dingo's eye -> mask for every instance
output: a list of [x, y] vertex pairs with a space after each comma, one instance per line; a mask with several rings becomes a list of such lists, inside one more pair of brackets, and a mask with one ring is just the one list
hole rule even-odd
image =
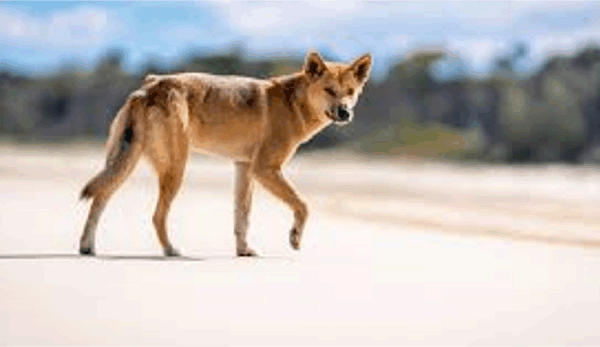
[[354, 93], [354, 89], [350, 88], [348, 90], [348, 95], [353, 95]]
[[333, 97], [337, 97], [335, 96], [337, 95], [333, 89], [329, 88], [325, 88], [325, 91], [330, 95]]

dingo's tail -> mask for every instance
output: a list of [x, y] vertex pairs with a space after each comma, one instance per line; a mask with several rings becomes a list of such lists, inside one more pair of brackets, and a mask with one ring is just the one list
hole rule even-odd
[[145, 96], [143, 92], [137, 92], [131, 95], [125, 106], [119, 112], [111, 127], [109, 138], [107, 144], [108, 154], [106, 164], [104, 170], [93, 178], [84, 188], [81, 193], [81, 199], [88, 199], [104, 193], [111, 194], [117, 186], [121, 184], [131, 173], [142, 155], [145, 141], [144, 137], [145, 131], [145, 120], [143, 116], [143, 109], [142, 100]]

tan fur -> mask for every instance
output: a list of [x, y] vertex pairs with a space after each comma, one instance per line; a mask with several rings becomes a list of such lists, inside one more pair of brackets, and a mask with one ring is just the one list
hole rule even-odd
[[132, 94], [118, 113], [111, 127], [107, 144], [108, 154], [105, 169], [88, 183], [82, 192], [82, 198], [94, 198], [80, 243], [80, 253], [94, 254], [95, 231], [100, 216], [110, 197], [131, 173], [142, 155], [150, 161], [159, 179], [159, 197], [153, 219], [159, 240], [166, 255], [179, 255], [168, 239], [166, 222], [170, 206], [181, 185], [190, 149], [231, 158], [236, 164], [234, 229], [238, 256], [248, 256], [257, 254], [248, 245], [246, 239], [253, 187], [255, 181], [289, 206], [294, 213], [294, 223], [289, 237], [293, 249], [299, 249], [301, 237], [308, 214], [307, 204], [282, 174], [282, 169], [293, 155], [300, 144], [307, 141], [333, 121], [343, 123], [351, 120], [352, 110], [369, 76], [371, 65], [371, 55], [364, 55], [348, 65], [323, 61], [317, 52], [309, 52], [304, 67], [299, 73], [264, 80], [235, 76], [219, 76], [202, 73], [185, 73], [170, 75], [150, 75], [146, 77], [141, 88]]

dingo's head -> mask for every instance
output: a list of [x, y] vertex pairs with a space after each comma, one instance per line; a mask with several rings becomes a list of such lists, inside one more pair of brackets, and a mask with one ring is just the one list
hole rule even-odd
[[308, 91], [310, 102], [314, 108], [316, 108], [319, 114], [338, 124], [345, 124], [351, 121], [353, 116], [353, 109], [363, 88], [369, 77], [372, 63], [372, 58], [370, 54], [366, 54], [354, 60], [352, 63], [348, 64], [325, 62], [317, 52], [312, 51], [307, 54], [303, 70], [309, 81]]

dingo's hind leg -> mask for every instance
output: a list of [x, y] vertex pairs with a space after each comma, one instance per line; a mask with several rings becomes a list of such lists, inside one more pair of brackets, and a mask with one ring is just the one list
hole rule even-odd
[[79, 252], [83, 255], [95, 255], [95, 244], [97, 224], [110, 198], [125, 181], [129, 177], [139, 158], [138, 154], [131, 166], [119, 173], [119, 176], [111, 181], [111, 184], [107, 184], [97, 191], [93, 197], [93, 201], [89, 211], [88, 217], [80, 241], [80, 247]]
[[83, 255], [95, 255], [95, 237], [98, 221], [109, 199], [113, 194], [131, 174], [140, 158], [145, 144], [144, 138], [145, 126], [141, 116], [144, 112], [141, 108], [139, 95], [133, 95], [127, 103], [118, 114], [111, 128], [111, 136], [108, 143], [108, 156], [104, 170], [87, 183], [81, 194], [82, 199], [93, 199], [86, 223], [80, 241], [79, 253]]
[[[113, 179], [110, 184], [103, 187], [95, 193], [92, 204], [90, 208], [88, 216], [80, 242], [80, 247], [79, 252], [83, 255], [95, 255], [95, 244], [97, 224], [110, 198], [129, 176], [136, 165], [131, 165], [128, 169], [123, 171], [117, 179]], [[139, 157], [134, 159], [137, 163]]]
[[179, 252], [172, 245], [168, 237], [167, 218], [173, 201], [180, 189], [182, 184], [189, 153], [189, 142], [182, 128], [163, 126], [156, 129], [156, 133], [147, 155], [156, 172], [159, 179], [159, 195], [158, 200], [152, 221], [165, 256], [180, 256]]
[[169, 240], [166, 222], [171, 205], [181, 186], [183, 179], [185, 164], [184, 162], [179, 166], [172, 165], [159, 174], [159, 197], [155, 212], [153, 216], [153, 223], [155, 227], [159, 241], [163, 249], [165, 256], [179, 256], [180, 254], [173, 246]]
[[84, 231], [80, 240], [80, 246], [79, 250], [80, 254], [85, 255], [95, 255], [95, 237], [98, 222], [101, 215], [105, 207], [109, 197], [101, 196], [96, 196], [93, 200], [84, 229]]

